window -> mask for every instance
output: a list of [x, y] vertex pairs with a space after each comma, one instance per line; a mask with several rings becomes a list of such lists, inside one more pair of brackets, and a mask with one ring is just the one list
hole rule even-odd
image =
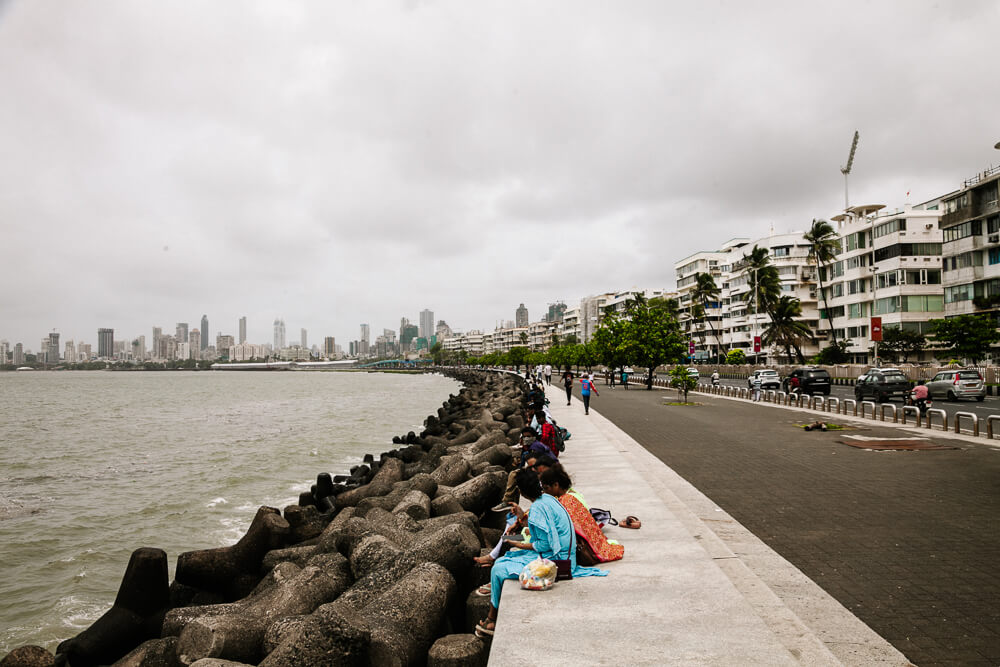
[[906, 230], [906, 219], [895, 219], [879, 225], [874, 228], [873, 235], [875, 239], [893, 233]]
[[866, 303], [856, 303], [854, 304], [849, 304], [848, 309], [848, 317], [853, 318], [860, 318], [865, 316], [866, 312]]
[[826, 319], [840, 317], [844, 316], [845, 310], [843, 306], [838, 306], [830, 308], [828, 311], [821, 309], [820, 312], [820, 319]]
[[972, 220], [943, 230], [943, 239], [944, 243], [952, 242], [972, 236], [977, 236], [982, 234], [982, 220]]
[[827, 267], [829, 272], [829, 277], [832, 279], [843, 275], [844, 271], [844, 261], [840, 261], [831, 264]]
[[998, 186], [997, 182], [985, 186], [980, 192], [980, 198], [984, 206], [996, 206], [998, 202]]
[[936, 243], [902, 243], [875, 250], [875, 261], [883, 261], [894, 257], [903, 256], [937, 256], [941, 255], [941, 248], [942, 244]]
[[990, 235], [999, 232], [1000, 232], [1000, 216], [992, 216], [987, 219], [987, 231]]
[[930, 269], [923, 269], [919, 270], [907, 270], [904, 272], [905, 278], [905, 284], [913, 285], [924, 284], [941, 284], [941, 271]]
[[875, 302], [875, 314], [880, 315], [900, 312], [900, 298], [896, 296], [878, 299]]
[[829, 288], [829, 292], [830, 298], [834, 298], [843, 296], [844, 292], [844, 283], [835, 283]]
[[938, 312], [943, 310], [943, 297], [940, 295], [908, 295], [902, 299], [901, 304], [903, 312]]
[[774, 247], [772, 250], [772, 255], [775, 257], [786, 257], [790, 255], [791, 246], [782, 246], [780, 247]]
[[848, 282], [848, 294], [855, 294], [862, 293], [867, 291], [866, 286], [867, 281], [864, 279], [856, 279]]
[[956, 198], [944, 203], [946, 213], [952, 213], [968, 206], [969, 204], [969, 196], [968, 191], [960, 195]]
[[867, 324], [862, 326], [854, 327], [849, 327], [847, 330], [847, 338], [868, 338], [868, 328]]
[[878, 274], [877, 274], [876, 279], [877, 289], [883, 289], [889, 287], [894, 287], [900, 283], [900, 272], [896, 270]]
[[982, 252], [978, 251], [972, 251], [950, 257], [944, 258], [944, 266], [945, 270], [951, 271], [974, 266], [983, 266], [983, 261]]
[[846, 270], [849, 270], [866, 266], [867, 264], [867, 259], [868, 255], [860, 255], [855, 257], [849, 258], [845, 260], [846, 264]]
[[1000, 263], [1000, 248], [991, 248], [988, 252], [988, 264], [992, 265]]
[[856, 232], [843, 238], [843, 246], [844, 252], [848, 252], [857, 249], [866, 247], [866, 232]]
[[944, 299], [945, 303], [952, 303], [970, 300], [975, 296], [973, 284], [969, 283], [968, 284], [946, 287], [944, 291]]

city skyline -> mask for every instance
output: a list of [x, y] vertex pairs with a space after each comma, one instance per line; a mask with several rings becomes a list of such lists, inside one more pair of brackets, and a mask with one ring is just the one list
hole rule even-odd
[[[604, 3], [397, 3], [373, 7], [320, 3], [189, 6], [143, 0], [51, 4], [11, 0], [0, 6], [0, 138], [6, 158], [0, 166], [0, 216], [5, 260], [0, 267], [0, 338], [34, 349], [54, 329], [65, 339], [97, 344], [95, 331], [105, 326], [130, 339], [186, 321], [211, 346], [219, 333], [238, 336], [238, 318], [248, 317], [247, 340], [267, 342], [276, 313], [291, 327], [350, 342], [364, 321], [377, 333], [429, 307], [456, 331], [483, 329], [514, 317], [519, 302], [538, 315], [554, 300], [572, 301], [610, 289], [671, 286], [674, 261], [735, 238], [805, 230], [813, 218], [831, 218], [845, 206], [844, 167], [855, 130], [861, 135], [847, 187], [850, 203], [916, 204], [950, 191], [1000, 160], [995, 114], [1000, 94], [973, 66], [1000, 31], [1000, 7], [995, 3], [884, 2], [711, 4], [636, 3], [627, 10]], [[39, 229], [58, 241], [35, 253]], [[889, 26], [899, 39], [878, 39]]]

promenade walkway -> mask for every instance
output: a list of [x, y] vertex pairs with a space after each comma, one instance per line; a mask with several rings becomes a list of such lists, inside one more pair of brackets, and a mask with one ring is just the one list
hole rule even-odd
[[[700, 410], [707, 416], [708, 408], [663, 408], [664, 392], [603, 391], [586, 417], [578, 400], [566, 407], [562, 390], [554, 385], [549, 391], [552, 412], [559, 423], [573, 432], [562, 461], [591, 506], [610, 509], [617, 518], [636, 514], [644, 523], [640, 530], [608, 527], [605, 533], [625, 544], [625, 560], [605, 565], [611, 576], [562, 582], [546, 593], [521, 591], [516, 582], [506, 582], [489, 665], [531, 664], [536, 665], [829, 665], [850, 664], [907, 665], [906, 658], [831, 597], [633, 439], [599, 413], [615, 399], [645, 401], [640, 421], [654, 423], [653, 411]], [[723, 458], [713, 465], [739, 475]]]

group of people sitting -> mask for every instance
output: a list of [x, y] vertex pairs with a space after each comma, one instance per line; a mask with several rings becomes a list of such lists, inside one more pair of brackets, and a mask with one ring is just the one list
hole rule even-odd
[[[502, 502], [492, 510], [507, 513], [505, 532], [490, 554], [474, 558], [478, 566], [491, 568], [490, 583], [479, 588], [476, 594], [491, 597], [488, 616], [477, 624], [476, 634], [481, 637], [493, 635], [503, 582], [508, 579], [517, 579], [523, 568], [538, 557], [556, 562], [569, 577], [607, 576], [608, 572], [591, 566], [620, 559], [624, 556], [624, 546], [607, 538], [583, 496], [573, 487], [571, 478], [558, 460], [559, 450], [544, 439], [545, 426], [554, 427], [543, 397], [540, 402], [535, 394], [530, 410], [530, 425], [523, 428], [520, 446], [514, 457], [514, 468], [509, 475], [507, 488]], [[637, 529], [641, 523], [634, 517], [629, 517], [620, 525]], [[529, 509], [524, 511], [519, 504], [521, 496], [531, 502]]]

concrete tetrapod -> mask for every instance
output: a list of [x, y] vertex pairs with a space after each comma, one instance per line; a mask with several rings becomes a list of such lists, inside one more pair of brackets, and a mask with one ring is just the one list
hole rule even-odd
[[424, 563], [415, 567], [401, 579], [357, 610], [339, 600], [320, 607], [298, 631], [290, 636], [261, 663], [260, 667], [298, 667], [302, 665], [356, 665], [363, 664], [397, 666], [424, 664], [430, 647], [449, 603], [455, 592], [455, 581], [446, 569], [432, 563]]
[[283, 546], [290, 528], [288, 523], [275, 508], [262, 506], [258, 511], [247, 532], [237, 543], [232, 546], [181, 553], [178, 559], [175, 577], [177, 582], [200, 589], [221, 593], [227, 601], [237, 600], [249, 594], [260, 580], [260, 570], [263, 558], [267, 552]]
[[236, 610], [229, 614], [201, 617], [187, 624], [179, 635], [177, 651], [182, 663], [188, 665], [202, 658], [210, 657], [256, 663], [263, 657], [263, 637], [269, 625], [279, 618], [311, 613], [319, 606], [336, 598], [349, 586], [351, 579], [346, 560], [338, 554], [323, 554], [313, 558], [304, 569], [289, 563], [279, 563], [269, 576], [273, 579], [273, 585], [239, 603]]
[[166, 553], [162, 549], [148, 548], [136, 549], [132, 554], [113, 606], [88, 628], [76, 636], [59, 644], [56, 651], [56, 662], [60, 664], [66, 662], [75, 667], [110, 664], [127, 654], [144, 641], [159, 637], [165, 615], [169, 606], [169, 590]]

